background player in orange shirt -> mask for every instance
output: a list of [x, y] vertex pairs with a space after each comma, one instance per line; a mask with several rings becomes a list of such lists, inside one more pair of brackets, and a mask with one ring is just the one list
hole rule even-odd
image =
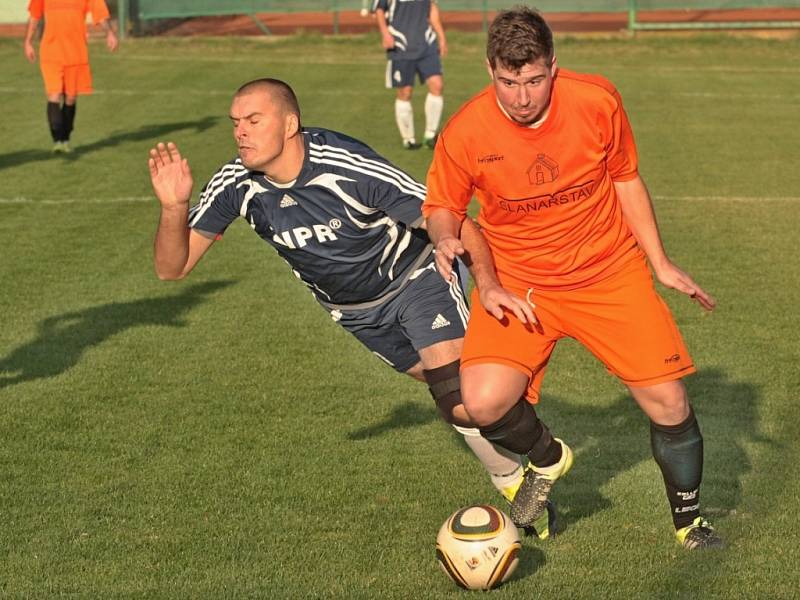
[[69, 141], [75, 120], [77, 95], [92, 93], [92, 80], [88, 57], [86, 18], [90, 12], [94, 24], [100, 24], [106, 32], [106, 45], [111, 52], [115, 51], [118, 45], [118, 39], [111, 26], [109, 11], [104, 0], [30, 0], [28, 9], [30, 14], [24, 44], [24, 52], [30, 62], [35, 62], [37, 56], [32, 42], [40, 22], [44, 16], [45, 23], [40, 45], [40, 67], [44, 81], [47, 98], [47, 117], [54, 145], [53, 152], [71, 152]]
[[[723, 546], [722, 540], [700, 513], [699, 497], [704, 443], [681, 378], [696, 370], [668, 308], [656, 292], [646, 259], [663, 285], [685, 293], [711, 311], [716, 301], [666, 257], [648, 192], [639, 174], [635, 142], [619, 95], [613, 85], [602, 77], [577, 74], [557, 67], [551, 31], [539, 13], [523, 7], [499, 13], [489, 31], [487, 58], [492, 84], [466, 103], [444, 128], [434, 153], [424, 211], [437, 254], [437, 267], [446, 278], [450, 276], [449, 260], [467, 252], [477, 287], [461, 360], [463, 405], [487, 440], [529, 457], [531, 463], [516, 498], [538, 497], [541, 501], [534, 513], [512, 504], [511, 518], [521, 527], [538, 516], [554, 482], [569, 470], [573, 456], [568, 446], [550, 434], [534, 411], [545, 369], [557, 340], [570, 336], [583, 344], [623, 382], [650, 420], [653, 455], [662, 472], [678, 540], [687, 549]], [[460, 227], [473, 194], [478, 198], [485, 245], [459, 240]]]

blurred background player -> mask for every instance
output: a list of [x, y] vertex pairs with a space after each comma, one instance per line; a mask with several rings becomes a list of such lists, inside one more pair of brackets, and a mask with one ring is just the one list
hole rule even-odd
[[[243, 85], [235, 95], [229, 112], [239, 156], [221, 167], [205, 186], [197, 204], [190, 209], [193, 182], [188, 163], [174, 144], [159, 144], [150, 151], [149, 168], [153, 187], [162, 209], [155, 240], [154, 261], [159, 278], [169, 280], [184, 278], [233, 221], [242, 216], [255, 232], [280, 254], [332, 318], [395, 370], [427, 383], [441, 416], [458, 430], [489, 473], [496, 488], [511, 502], [523, 480], [520, 456], [496, 446], [481, 436], [465, 413], [460, 397], [459, 360], [468, 313], [460, 278], [445, 282], [436, 272], [431, 243], [424, 229], [421, 208], [426, 188], [359, 141], [327, 129], [301, 127], [299, 105], [291, 87], [276, 79], [260, 79]], [[464, 236], [479, 235], [472, 222], [464, 226]], [[547, 537], [547, 524], [536, 523], [536, 535]]]
[[[655, 289], [647, 260], [661, 284], [685, 294], [710, 311], [715, 300], [668, 258], [660, 237], [649, 193], [639, 173], [636, 145], [619, 93], [606, 78], [567, 71], [557, 67], [551, 30], [539, 13], [522, 6], [498, 14], [488, 31], [487, 64], [492, 83], [466, 103], [444, 129], [434, 152], [424, 208], [440, 271], [449, 277], [450, 262], [465, 249], [471, 253], [477, 290], [462, 354], [462, 403], [485, 437], [512, 451], [528, 455], [531, 463], [517, 496], [547, 496], [554, 481], [565, 474], [571, 465], [571, 451], [541, 424], [534, 409], [547, 365], [557, 341], [571, 336], [592, 352], [626, 387], [649, 419], [652, 453], [662, 473], [678, 542], [688, 549], [721, 547], [723, 542], [699, 511], [704, 441], [681, 379], [697, 370], [668, 308]], [[479, 222], [491, 253], [471, 248], [472, 241], [458, 232], [474, 193], [480, 205]], [[512, 508], [511, 518], [520, 526], [537, 514]], [[523, 319], [509, 318], [505, 307], [525, 314]]]
[[443, 82], [441, 58], [447, 54], [446, 40], [436, 0], [374, 0], [372, 10], [375, 14], [381, 36], [382, 45], [387, 54], [386, 87], [397, 89], [395, 104], [395, 118], [405, 149], [416, 149], [422, 146], [416, 140], [412, 100], [413, 87], [417, 76], [428, 88], [425, 104], [425, 131], [422, 143], [433, 149], [443, 110]]
[[90, 94], [92, 90], [92, 80], [88, 55], [86, 22], [88, 13], [92, 15], [92, 23], [101, 25], [106, 32], [106, 45], [111, 52], [116, 51], [118, 40], [111, 24], [109, 12], [104, 0], [30, 0], [28, 8], [29, 17], [23, 51], [30, 62], [36, 62], [36, 53], [33, 43], [40, 21], [44, 18], [44, 28], [39, 49], [39, 63], [44, 82], [47, 99], [47, 119], [54, 144], [53, 152], [72, 152], [69, 142], [76, 115], [76, 102], [78, 94]]

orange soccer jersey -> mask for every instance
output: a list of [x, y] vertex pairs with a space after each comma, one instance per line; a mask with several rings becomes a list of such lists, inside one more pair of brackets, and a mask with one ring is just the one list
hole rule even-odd
[[479, 224], [491, 247], [501, 284], [509, 286], [540, 289], [567, 290], [589, 285], [617, 271], [642, 255], [623, 217], [612, 182], [630, 180], [637, 175], [637, 155], [632, 133], [617, 90], [601, 76], [581, 75], [560, 68], [553, 83], [550, 110], [546, 120], [537, 128], [523, 127], [511, 121], [500, 108], [491, 85], [467, 102], [452, 118], [440, 136], [428, 176], [428, 193], [423, 209], [426, 216], [435, 208], [445, 208], [463, 217], [474, 193], [480, 205]]
[[40, 46], [40, 63], [56, 63], [63, 66], [71, 66], [88, 64], [88, 50], [86, 40], [86, 16], [91, 13], [94, 25], [110, 17], [104, 0], [30, 0], [28, 10], [32, 19], [45, 19], [45, 25]]

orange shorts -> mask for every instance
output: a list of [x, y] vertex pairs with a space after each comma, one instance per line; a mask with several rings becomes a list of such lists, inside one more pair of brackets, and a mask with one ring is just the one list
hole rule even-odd
[[56, 62], [40, 62], [40, 68], [44, 81], [46, 93], [49, 95], [62, 93], [68, 96], [76, 96], [80, 94], [91, 94], [93, 90], [91, 73], [89, 64], [73, 65], [66, 66]]
[[[574, 338], [594, 354], [612, 374], [630, 387], [642, 387], [679, 379], [695, 371], [694, 365], [669, 309], [655, 290], [651, 274], [642, 258], [632, 262], [615, 275], [581, 289], [562, 291], [534, 290], [531, 297], [539, 324], [530, 330], [511, 314], [500, 322], [483, 309], [477, 291], [473, 291], [471, 312], [461, 359], [461, 368], [480, 363], [500, 363], [516, 369], [530, 377], [526, 396], [531, 403], [538, 402], [541, 384], [547, 364], [557, 341], [565, 337]], [[527, 289], [506, 288], [525, 299]]]

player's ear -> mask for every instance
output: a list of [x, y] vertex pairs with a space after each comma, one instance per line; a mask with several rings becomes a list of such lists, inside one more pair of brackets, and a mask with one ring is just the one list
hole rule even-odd
[[486, 60], [486, 66], [490, 79], [494, 80], [494, 71], [490, 62], [488, 58]]
[[288, 139], [298, 134], [300, 126], [299, 119], [298, 115], [291, 113], [287, 113], [285, 120], [285, 130], [286, 138]]
[[551, 75], [551, 77], [555, 77], [556, 73], [558, 69], [557, 60], [557, 56], [553, 55], [550, 67]]

